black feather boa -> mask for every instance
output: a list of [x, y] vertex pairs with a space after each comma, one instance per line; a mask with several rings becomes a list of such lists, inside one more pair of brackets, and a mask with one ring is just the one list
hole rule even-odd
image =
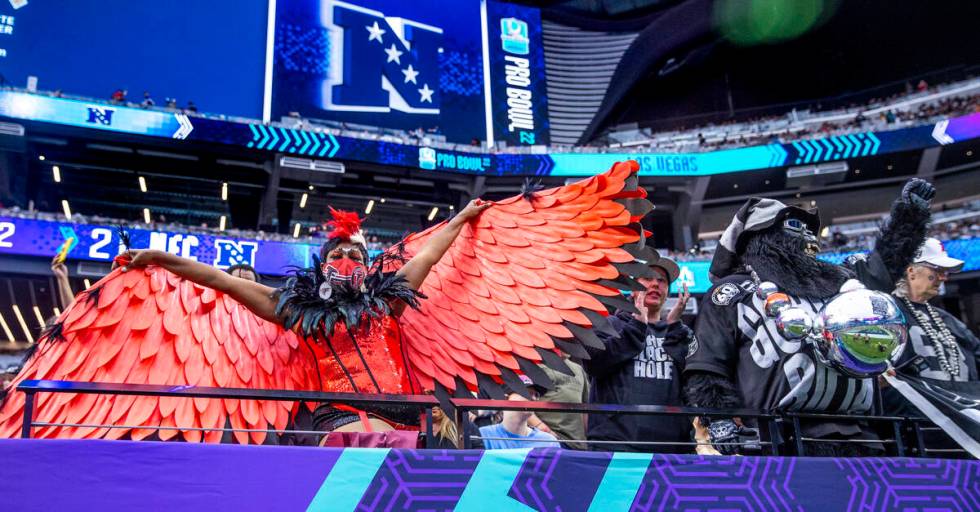
[[776, 284], [780, 290], [793, 296], [819, 300], [829, 298], [837, 294], [846, 280], [854, 277], [854, 273], [844, 267], [819, 260], [805, 253], [802, 239], [785, 233], [780, 226], [751, 235], [740, 260], [756, 271], [762, 281], [770, 281]]
[[319, 290], [325, 279], [322, 272], [319, 258], [314, 255], [312, 268], [294, 268], [284, 286], [276, 290], [277, 302], [275, 313], [286, 329], [292, 329], [307, 338], [328, 339], [332, 336], [336, 322], [342, 321], [348, 330], [355, 330], [365, 321], [391, 315], [393, 302], [400, 301], [415, 309], [419, 308], [419, 299], [425, 299], [424, 295], [408, 286], [406, 279], [393, 272], [384, 272], [384, 254], [376, 261], [364, 281], [363, 290], [359, 290], [343, 285], [335, 285], [331, 296], [325, 300], [320, 298]]
[[[683, 398], [688, 406], [693, 407], [723, 409], [734, 409], [741, 408], [743, 404], [735, 384], [728, 378], [711, 373], [703, 372], [694, 372], [686, 376], [683, 391]], [[710, 424], [709, 418], [701, 418], [702, 425]]]

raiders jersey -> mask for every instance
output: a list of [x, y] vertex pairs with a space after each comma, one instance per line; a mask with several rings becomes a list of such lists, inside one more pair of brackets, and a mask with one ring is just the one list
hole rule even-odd
[[[774, 320], [765, 316], [763, 301], [754, 293], [755, 285], [747, 274], [734, 274], [720, 281], [710, 290], [701, 304], [701, 310], [695, 325], [695, 334], [699, 343], [688, 352], [685, 372], [710, 372], [734, 380], [745, 407], [754, 409], [859, 414], [871, 414], [874, 402], [874, 385], [872, 379], [856, 379], [847, 377], [816, 361], [803, 340], [787, 340], [778, 333]], [[822, 437], [836, 434], [853, 435], [861, 433], [857, 425], [823, 422], [805, 428], [809, 436]], [[790, 297], [794, 306], [801, 307], [815, 318], [825, 302]]]

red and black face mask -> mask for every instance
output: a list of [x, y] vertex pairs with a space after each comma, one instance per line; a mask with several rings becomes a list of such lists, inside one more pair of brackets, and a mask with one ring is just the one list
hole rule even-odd
[[352, 289], [359, 290], [363, 284], [367, 273], [367, 268], [365, 264], [345, 256], [322, 264], [321, 269], [327, 281], [333, 286], [343, 285], [351, 287]]

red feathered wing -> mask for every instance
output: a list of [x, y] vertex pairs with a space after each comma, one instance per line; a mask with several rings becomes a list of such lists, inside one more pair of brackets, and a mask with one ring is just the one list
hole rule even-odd
[[[60, 316], [63, 339], [47, 336], [40, 339], [38, 349], [12, 384], [30, 379], [44, 379], [119, 383], [264, 389], [320, 390], [314, 344], [304, 342], [295, 334], [263, 320], [226, 295], [182, 279], [158, 266], [124, 272], [117, 269], [77, 297], [73, 305]], [[296, 403], [271, 401], [38, 393], [34, 417], [37, 421], [94, 425], [111, 424], [146, 428], [37, 427], [34, 436], [44, 438], [120, 438], [127, 435], [139, 440], [157, 431], [155, 426], [224, 428], [228, 422], [234, 428], [284, 430]], [[24, 394], [12, 388], [0, 412], [0, 438], [18, 436], [21, 428]], [[159, 430], [160, 439], [179, 437], [192, 442], [218, 442], [222, 436], [222, 431]], [[266, 432], [235, 432], [238, 443], [263, 443]]]
[[[450, 391], [481, 388], [492, 396], [501, 396], [500, 382], [522, 388], [517, 373], [524, 373], [537, 382], [548, 380], [536, 365], [541, 362], [561, 368], [560, 350], [588, 359], [583, 344], [602, 348], [593, 330], [607, 328], [605, 317], [611, 307], [632, 308], [617, 288], [636, 288], [631, 276], [649, 275], [649, 269], [635, 260], [658, 258], [654, 251], [644, 248], [644, 235], [638, 221], [652, 208], [643, 189], [637, 187], [637, 162], [617, 163], [609, 172], [572, 184], [496, 202], [465, 228], [424, 282], [420, 290], [428, 297], [418, 310], [405, 310], [400, 321], [410, 372], [425, 388]], [[414, 255], [440, 225], [410, 237], [389, 252], [407, 259]]]

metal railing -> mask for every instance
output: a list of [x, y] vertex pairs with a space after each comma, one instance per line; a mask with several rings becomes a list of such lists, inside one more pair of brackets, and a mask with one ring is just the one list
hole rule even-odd
[[[760, 440], [751, 444], [763, 446], [768, 455], [784, 455], [780, 448], [791, 443], [796, 455], [806, 455], [806, 443], [866, 443], [892, 446], [896, 456], [904, 456], [962, 452], [962, 450], [925, 447], [923, 432], [935, 428], [920, 425], [929, 421], [918, 417], [833, 414], [751, 410], [747, 409], [714, 409], [653, 405], [580, 404], [570, 403], [452, 398], [442, 405], [433, 395], [364, 394], [161, 385], [147, 385], [43, 380], [25, 380], [16, 389], [25, 393], [23, 413], [22, 438], [31, 438], [34, 427], [57, 426], [62, 427], [135, 428], [158, 430], [250, 432], [259, 431], [281, 434], [326, 434], [326, 431], [192, 427], [156, 427], [121, 425], [97, 425], [35, 421], [34, 414], [37, 393], [70, 393], [108, 395], [130, 395], [163, 397], [285, 401], [341, 404], [349, 406], [404, 406], [415, 407], [426, 416], [426, 447], [434, 447], [432, 408], [445, 406], [457, 425], [462, 425], [468, 412], [478, 410], [501, 411], [554, 412], [575, 414], [679, 416], [717, 418], [755, 418], [760, 432]], [[885, 439], [833, 439], [805, 437], [801, 421], [814, 420], [880, 423], [891, 423], [893, 437]], [[597, 445], [610, 444], [648, 446], [697, 446], [699, 442], [654, 441], [640, 440], [620, 441], [564, 440]], [[464, 428], [458, 428], [457, 448], [472, 448], [472, 439], [496, 439], [473, 436]], [[783, 426], [791, 431], [789, 439], [784, 439]], [[734, 445], [742, 445], [751, 443], [726, 443]]]

